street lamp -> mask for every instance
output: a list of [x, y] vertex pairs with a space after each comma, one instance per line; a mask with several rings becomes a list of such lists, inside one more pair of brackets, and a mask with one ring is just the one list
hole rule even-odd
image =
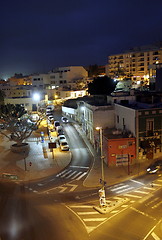
[[40, 94], [35, 92], [33, 95], [33, 99], [36, 104], [37, 112], [38, 110], [38, 103], [40, 100]]
[[102, 189], [99, 190], [100, 202], [100, 206], [104, 207], [106, 206], [105, 193], [105, 182], [106, 184], [104, 177], [104, 163], [103, 148], [103, 131], [102, 127], [96, 127], [96, 130], [98, 130], [100, 134], [100, 147], [101, 163], [101, 178], [100, 182], [102, 183]]

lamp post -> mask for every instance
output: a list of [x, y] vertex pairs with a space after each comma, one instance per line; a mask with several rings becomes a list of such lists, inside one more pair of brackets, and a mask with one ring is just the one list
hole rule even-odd
[[100, 147], [101, 163], [101, 176], [100, 183], [102, 183], [102, 187], [99, 191], [100, 201], [100, 206], [102, 207], [106, 207], [105, 192], [105, 185], [106, 181], [105, 183], [104, 172], [104, 163], [103, 148], [103, 131], [102, 127], [96, 127], [96, 130], [99, 130], [100, 138]]
[[37, 111], [38, 113], [38, 103], [40, 100], [40, 94], [35, 92], [33, 95], [33, 100], [34, 100], [36, 104]]

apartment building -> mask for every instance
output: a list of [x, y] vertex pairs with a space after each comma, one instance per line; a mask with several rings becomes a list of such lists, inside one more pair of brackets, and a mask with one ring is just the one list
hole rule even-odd
[[120, 54], [110, 55], [108, 58], [108, 63], [106, 67], [106, 74], [112, 78], [118, 78], [116, 79], [122, 80], [126, 77], [131, 77], [132, 81], [136, 83], [140, 81], [144, 82], [146, 85], [149, 84], [149, 66], [151, 65], [155, 65], [161, 63], [162, 63], [162, 45], [158, 44], [160, 45], [150, 46], [146, 46], [133, 48], [129, 51]]
[[88, 76], [88, 72], [81, 66], [70, 66], [68, 67], [60, 67], [53, 70], [49, 73], [50, 88], [52, 89], [62, 87], [62, 88], [71, 89], [76, 89], [78, 83], [81, 79], [85, 83]]
[[32, 85], [32, 77], [30, 76], [24, 76], [21, 74], [15, 74], [14, 76], [9, 78], [7, 82], [8, 82], [10, 86], [27, 85]]

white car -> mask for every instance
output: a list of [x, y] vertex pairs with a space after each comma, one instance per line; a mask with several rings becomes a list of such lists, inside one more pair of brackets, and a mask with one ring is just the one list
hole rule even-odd
[[48, 117], [49, 122], [50, 121], [54, 121], [54, 117], [51, 115], [49, 116]]
[[68, 123], [69, 122], [67, 118], [66, 117], [62, 117], [61, 120], [63, 123]]
[[58, 142], [60, 143], [62, 141], [66, 141], [66, 139], [65, 135], [59, 135], [58, 138]]
[[60, 141], [60, 149], [63, 151], [69, 151], [69, 146], [67, 142], [65, 141]]

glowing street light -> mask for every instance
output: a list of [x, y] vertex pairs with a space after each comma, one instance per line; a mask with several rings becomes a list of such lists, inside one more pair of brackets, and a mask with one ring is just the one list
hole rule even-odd
[[33, 95], [33, 97], [32, 97], [35, 103], [36, 103], [36, 108], [38, 112], [38, 103], [40, 100], [40, 94], [35, 92]]
[[34, 93], [33, 96], [33, 100], [38, 102], [39, 100], [40, 102], [40, 94], [36, 93]]

